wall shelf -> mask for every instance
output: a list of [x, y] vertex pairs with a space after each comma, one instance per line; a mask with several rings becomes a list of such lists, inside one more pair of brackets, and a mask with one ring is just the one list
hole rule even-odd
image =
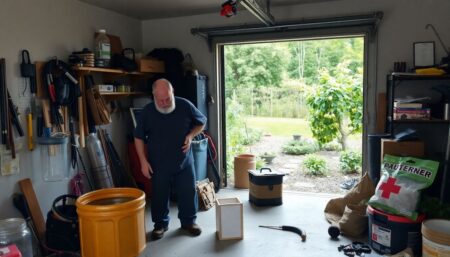
[[129, 72], [119, 69], [108, 68], [92, 67], [73, 67], [74, 70], [79, 72], [86, 73], [108, 73], [112, 74], [131, 75], [148, 75], [154, 73], [152, 72]]
[[100, 95], [105, 96], [131, 96], [148, 95], [147, 93], [143, 92], [100, 92]]

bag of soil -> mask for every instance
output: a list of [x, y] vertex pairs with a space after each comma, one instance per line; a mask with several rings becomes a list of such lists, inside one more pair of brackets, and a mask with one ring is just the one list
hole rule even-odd
[[382, 176], [376, 188], [375, 193], [369, 200], [369, 204], [374, 207], [395, 215], [405, 216], [414, 220], [418, 217], [417, 209], [420, 198], [420, 191], [428, 187], [433, 183], [438, 169], [439, 163], [435, 161], [421, 159], [410, 157], [398, 157], [385, 154], [381, 170]]

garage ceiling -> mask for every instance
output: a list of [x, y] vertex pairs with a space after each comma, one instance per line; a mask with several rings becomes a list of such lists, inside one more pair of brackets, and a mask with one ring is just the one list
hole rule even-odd
[[[220, 12], [221, 6], [226, 0], [80, 0], [80, 1], [102, 8], [109, 10], [131, 17], [143, 20], [152, 19], [195, 15], [209, 13]], [[338, 0], [271, 0], [270, 7], [303, 4], [321, 2], [336, 1]], [[243, 8], [239, 7], [238, 10]]]

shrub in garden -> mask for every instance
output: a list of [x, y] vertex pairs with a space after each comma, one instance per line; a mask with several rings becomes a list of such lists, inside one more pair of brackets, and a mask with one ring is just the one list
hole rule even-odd
[[294, 155], [299, 155], [310, 154], [315, 152], [318, 151], [318, 147], [315, 143], [306, 141], [304, 140], [292, 140], [282, 146], [282, 152], [287, 154]]
[[251, 145], [260, 141], [262, 137], [263, 132], [259, 129], [253, 129], [245, 127], [245, 132], [243, 137], [242, 138], [242, 144], [245, 145]]
[[327, 164], [325, 159], [321, 157], [311, 154], [306, 156], [303, 162], [303, 167], [306, 174], [314, 176], [322, 176], [326, 174], [327, 170]]
[[341, 143], [340, 145], [339, 143], [335, 141], [331, 141], [331, 142], [324, 144], [321, 148], [322, 150], [329, 151], [341, 151], [342, 149]]
[[256, 170], [258, 170], [267, 165], [265, 161], [261, 158], [260, 157], [256, 157]]
[[345, 174], [357, 173], [361, 172], [362, 167], [361, 162], [362, 164], [362, 155], [360, 152], [350, 151], [342, 151], [340, 157], [340, 170]]

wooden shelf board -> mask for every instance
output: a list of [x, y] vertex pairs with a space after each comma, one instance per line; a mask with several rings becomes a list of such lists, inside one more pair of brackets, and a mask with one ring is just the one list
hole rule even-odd
[[119, 69], [108, 68], [92, 67], [74, 67], [72, 68], [76, 71], [87, 72], [87, 73], [91, 72], [110, 73], [116, 74], [131, 75], [144, 75], [153, 74], [150, 72], [136, 72], [138, 71], [133, 72], [129, 72]]
[[406, 73], [398, 73], [394, 72], [389, 75], [391, 80], [395, 78], [397, 80], [446, 80], [450, 79], [450, 75], [446, 74], [442, 75], [428, 75], [424, 74]]
[[425, 120], [416, 120], [410, 119], [412, 120], [393, 120], [394, 123], [450, 123], [450, 121], [448, 120], [437, 119]]
[[100, 92], [100, 95], [107, 96], [119, 96], [136, 95], [146, 95], [146, 93], [144, 92]]

